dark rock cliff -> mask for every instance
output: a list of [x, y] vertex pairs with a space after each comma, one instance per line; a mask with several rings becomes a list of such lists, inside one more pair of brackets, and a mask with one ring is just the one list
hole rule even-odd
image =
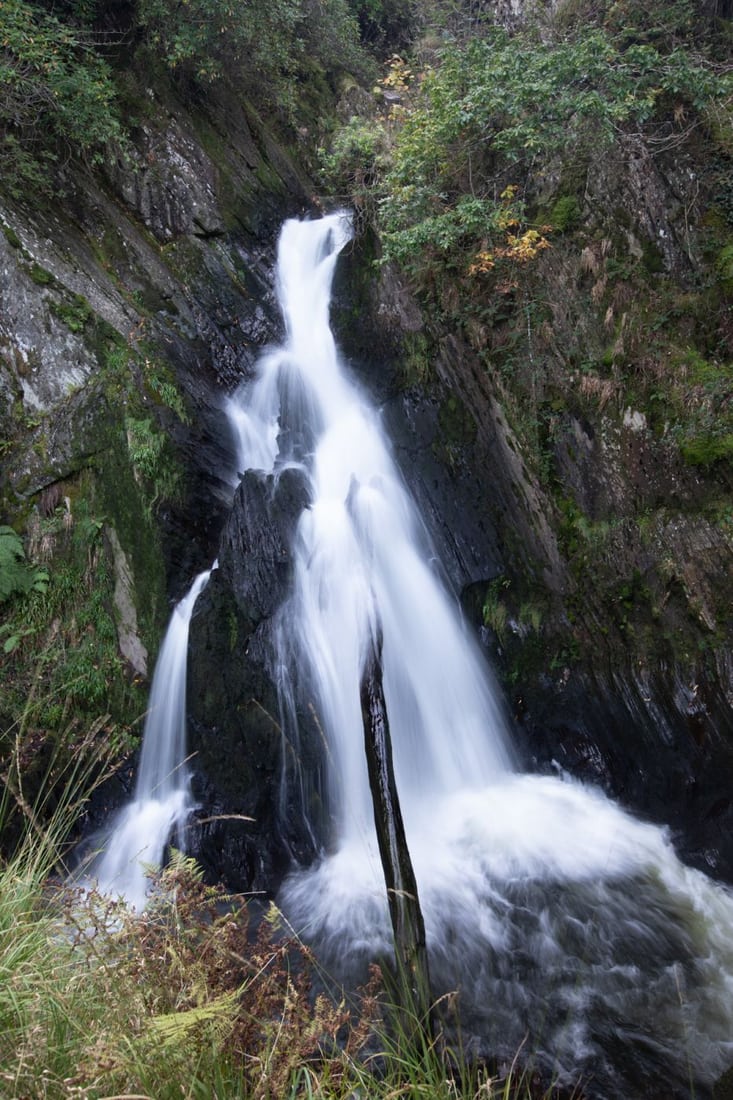
[[[56, 200], [9, 200], [0, 194], [0, 418], [3, 458], [0, 480], [1, 520], [25, 535], [28, 560], [45, 569], [49, 588], [28, 611], [20, 597], [0, 607], [3, 639], [10, 639], [4, 663], [3, 739], [22, 721], [28, 742], [73, 745], [95, 713], [107, 711], [125, 747], [129, 732], [139, 732], [153, 660], [171, 605], [215, 556], [233, 493], [235, 460], [222, 402], [281, 324], [272, 302], [271, 273], [275, 237], [283, 216], [303, 209], [308, 191], [306, 177], [252, 109], [214, 94], [203, 104], [179, 101], [167, 83], [141, 87], [140, 121], [123, 158], [108, 157], [101, 173], [67, 166], [56, 181]], [[34, 710], [25, 708], [28, 690], [40, 700]]]

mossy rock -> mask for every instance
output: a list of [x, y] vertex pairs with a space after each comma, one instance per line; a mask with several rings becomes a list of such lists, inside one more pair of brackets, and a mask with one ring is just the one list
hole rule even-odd
[[733, 297], [733, 242], [723, 247], [719, 253], [716, 262], [716, 271], [721, 285], [726, 295]]
[[581, 215], [580, 205], [575, 195], [563, 195], [556, 200], [549, 214], [549, 220], [555, 231], [562, 233], [566, 232], [573, 228], [579, 223]]
[[452, 394], [441, 403], [438, 415], [438, 421], [443, 442], [448, 445], [458, 445], [470, 443], [475, 439], [477, 429], [475, 419], [470, 411], [457, 395]]

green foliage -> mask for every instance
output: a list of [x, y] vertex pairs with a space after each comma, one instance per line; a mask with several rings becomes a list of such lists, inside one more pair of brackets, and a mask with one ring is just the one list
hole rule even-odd
[[350, 0], [350, 5], [357, 18], [361, 40], [372, 49], [387, 51], [399, 51], [408, 47], [417, 35], [424, 20], [424, 11], [416, 0]]
[[138, 18], [152, 45], [170, 68], [189, 68], [199, 80], [208, 81], [221, 77], [225, 66], [241, 64], [248, 60], [255, 71], [279, 74], [287, 70], [290, 63], [289, 41], [295, 36], [299, 20], [299, 0], [279, 0], [266, 6], [250, 4], [235, 5], [227, 0], [193, 0], [184, 7], [169, 0], [141, 0], [138, 6]]
[[0, 11], [0, 169], [5, 187], [14, 195], [20, 195], [26, 187], [47, 185], [49, 168], [59, 153], [88, 156], [95, 161], [105, 143], [120, 137], [120, 128], [115, 106], [115, 93], [109, 68], [80, 31], [63, 22], [43, 8], [25, 0], [3, 0]]
[[496, 636], [500, 643], [504, 643], [506, 639], [506, 631], [509, 614], [505, 596], [510, 584], [509, 578], [501, 576], [492, 580], [487, 589], [482, 609], [482, 614], [484, 625], [490, 628]]
[[10, 225], [2, 224], [2, 230], [4, 235], [10, 246], [14, 249], [22, 249], [22, 242]]
[[368, 120], [353, 117], [343, 126], [338, 129], [329, 149], [319, 149], [322, 182], [330, 194], [337, 192], [340, 199], [354, 205], [358, 211], [371, 206], [374, 194], [379, 192], [380, 179], [388, 162], [386, 129], [380, 121]]
[[93, 317], [93, 312], [88, 302], [82, 295], [72, 294], [67, 301], [51, 301], [50, 306], [51, 312], [56, 316], [74, 333], [81, 333]]
[[733, 242], [724, 246], [719, 253], [716, 262], [716, 270], [721, 283], [727, 295], [733, 298]]
[[[385, 195], [380, 211], [387, 249], [403, 260], [406, 250], [423, 248], [437, 230], [449, 246], [453, 243], [440, 233], [445, 222], [453, 234], [492, 234], [496, 184], [506, 180], [506, 172], [536, 156], [551, 157], [560, 146], [567, 152], [612, 140], [619, 127], [651, 123], [663, 98], [672, 96], [699, 111], [713, 98], [732, 94], [731, 74], [718, 75], [681, 47], [665, 55], [649, 44], [631, 45], [624, 49], [604, 30], [592, 27], [576, 38], [561, 39], [550, 45], [528, 34], [512, 36], [496, 27], [465, 46], [450, 46], [443, 52], [439, 69], [426, 72], [420, 96], [396, 134], [392, 163], [384, 178]], [[569, 204], [560, 214], [571, 214]]]
[[49, 271], [37, 263], [33, 263], [29, 271], [31, 279], [36, 285], [43, 286], [50, 286], [54, 281], [54, 277]]
[[235, 4], [228, 0], [190, 0], [183, 5], [174, 0], [139, 0], [137, 11], [138, 19], [150, 45], [169, 67], [205, 84], [226, 77], [235, 84], [256, 92], [260, 102], [274, 103], [292, 114], [297, 105], [298, 83], [313, 60], [331, 68], [365, 67], [359, 51], [356, 20], [345, 0], [325, 0], [313, 5], [304, 0], [273, 0], [269, 4], [245, 3]]
[[[682, 117], [709, 112], [714, 104], [726, 104], [733, 93], [733, 73], [706, 62], [703, 56], [679, 43], [657, 42], [654, 35], [628, 41], [609, 24], [549, 38], [529, 28], [514, 34], [486, 24], [479, 35], [445, 45], [434, 68], [427, 68], [402, 91], [403, 103], [383, 118], [370, 121], [352, 120], [335, 136], [331, 150], [323, 157], [328, 179], [336, 191], [352, 190], [356, 204], [371, 210], [382, 240], [385, 256], [416, 272], [446, 267], [483, 275], [495, 266], [498, 252], [500, 267], [534, 258], [548, 228], [531, 222], [522, 201], [523, 186], [536, 159], [552, 160], [562, 148], [564, 161], [580, 161], [630, 127], [668, 134], [672, 108]], [[560, 195], [551, 211], [550, 224], [562, 233], [572, 227], [581, 213], [574, 195]]]
[[688, 464], [707, 467], [724, 460], [733, 464], [733, 432], [724, 432], [705, 434], [685, 439], [680, 446], [683, 457]]
[[156, 425], [151, 417], [140, 418], [127, 417], [125, 423], [128, 451], [130, 459], [137, 476], [141, 479], [149, 494], [151, 506], [161, 499], [173, 499], [179, 490], [180, 472], [176, 466], [172, 455], [168, 438]]
[[733, 363], [704, 358], [695, 348], [670, 348], [668, 353], [669, 371], [664, 387], [653, 391], [651, 398], [657, 419], [662, 420], [667, 434], [678, 443], [683, 458], [689, 465], [709, 467], [721, 462], [733, 460]]
[[[144, 711], [144, 697], [137, 686], [128, 682], [119, 652], [114, 613], [114, 585], [102, 538], [104, 519], [92, 513], [82, 499], [75, 503], [74, 515], [63, 505], [47, 518], [32, 523], [29, 542], [53, 562], [48, 571], [42, 568], [40, 582], [1, 606], [0, 639], [5, 652], [2, 717], [6, 724], [0, 731], [0, 750], [13, 725], [22, 724], [29, 739], [48, 738], [53, 745], [83, 720], [93, 723], [100, 714], [113, 714], [123, 736], [127, 736], [130, 726]], [[36, 781], [31, 777], [41, 760], [28, 771], [29, 788]]]
[[146, 384], [159, 402], [171, 409], [182, 423], [190, 425], [190, 417], [186, 408], [181, 394], [170, 370], [164, 363], [146, 358], [144, 362], [144, 375]]
[[551, 224], [556, 231], [561, 233], [573, 228], [580, 218], [580, 207], [577, 199], [571, 195], [566, 195], [558, 198], [552, 207], [549, 218]]
[[[19, 535], [9, 526], [0, 526], [0, 604], [16, 595], [32, 592], [44, 593], [48, 587], [49, 575], [45, 568], [31, 565], [27, 561], [22, 541]], [[8, 640], [5, 641], [5, 651], [8, 652]]]
[[617, 33], [621, 44], [640, 42], [654, 42], [662, 48], [668, 48], [669, 43], [687, 34], [692, 27], [695, 19], [695, 12], [692, 0], [618, 0], [607, 5], [605, 24], [611, 31]]

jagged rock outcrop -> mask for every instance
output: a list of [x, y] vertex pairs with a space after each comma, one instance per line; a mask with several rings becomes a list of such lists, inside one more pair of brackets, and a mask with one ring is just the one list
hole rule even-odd
[[302, 471], [286, 469], [276, 476], [248, 470], [239, 486], [219, 550], [219, 565], [200, 601], [191, 625], [189, 673], [189, 737], [202, 820], [196, 831], [195, 849], [209, 872], [238, 887], [273, 890], [293, 859], [309, 862], [317, 851], [311, 830], [318, 817], [317, 807], [303, 800], [306, 789], [317, 796], [321, 748], [315, 721], [305, 708], [299, 709], [295, 731], [277, 686], [297, 671], [276, 668], [274, 634], [280, 629], [277, 613], [289, 594], [292, 572], [291, 549], [296, 523], [310, 496]]
[[217, 90], [203, 103], [183, 102], [163, 79], [145, 76], [139, 126], [123, 154], [109, 156], [101, 173], [71, 163], [59, 168], [54, 202], [0, 196], [0, 421], [4, 457], [0, 474], [0, 520], [28, 533], [29, 557], [48, 568], [54, 624], [16, 632], [10, 606], [4, 634], [19, 638], [5, 672], [0, 734], [15, 727], [36, 674], [37, 653], [45, 653], [44, 678], [33, 690], [50, 698], [30, 714], [39, 739], [66, 738], [69, 713], [78, 732], [103, 709], [126, 731], [139, 732], [145, 708], [145, 687], [172, 604], [216, 555], [221, 528], [231, 503], [235, 458], [221, 398], [237, 384], [281, 323], [272, 304], [271, 269], [275, 237], [284, 214], [304, 206], [307, 180], [248, 104], [230, 102]]

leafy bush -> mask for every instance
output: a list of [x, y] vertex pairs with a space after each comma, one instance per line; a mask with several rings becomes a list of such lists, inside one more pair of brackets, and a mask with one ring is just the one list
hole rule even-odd
[[4, 0], [0, 7], [0, 169], [5, 188], [19, 195], [28, 184], [42, 186], [47, 184], [49, 166], [61, 155], [83, 155], [96, 159], [107, 142], [120, 137], [121, 131], [115, 105], [115, 91], [109, 68], [80, 30], [63, 23], [52, 14], [25, 0]]
[[356, 21], [345, 0], [325, 0], [311, 5], [307, 0], [272, 0], [266, 5], [247, 0], [236, 5], [229, 0], [190, 0], [183, 5], [174, 0], [138, 0], [138, 19], [150, 44], [170, 68], [206, 84], [226, 75], [236, 85], [243, 85], [256, 92], [259, 103], [273, 102], [292, 114], [297, 103], [298, 85], [312, 59], [332, 68], [363, 67], [364, 61], [359, 52]]
[[414, 40], [424, 19], [424, 11], [416, 0], [351, 0], [351, 6], [357, 18], [362, 41], [373, 49], [380, 50], [398, 51], [406, 48]]
[[[733, 74], [707, 64], [700, 54], [675, 44], [667, 51], [647, 40], [630, 42], [600, 25], [549, 40], [530, 29], [514, 34], [489, 25], [480, 36], [444, 47], [437, 66], [418, 75], [396, 109], [380, 120], [352, 122], [337, 135], [324, 163], [332, 181], [341, 169], [341, 186], [355, 185], [359, 204], [367, 204], [359, 186], [377, 188], [370, 200], [387, 256], [407, 266], [434, 262], [436, 255], [445, 261], [478, 270], [470, 251], [493, 256], [500, 248], [503, 260], [525, 260], [546, 230], [528, 221], [520, 198], [538, 158], [549, 161], [562, 149], [563, 161], [581, 160], [629, 127], [659, 127], [659, 142], [668, 139], [673, 106], [681, 116], [706, 110], [712, 102], [726, 103], [733, 94]], [[559, 202], [550, 219], [560, 231], [568, 230], [580, 212], [571, 194]], [[509, 184], [514, 190], [511, 205], [506, 198]]]
[[151, 44], [171, 68], [188, 68], [201, 80], [208, 81], [220, 77], [227, 67], [241, 65], [279, 78], [289, 70], [291, 56], [290, 43], [295, 38], [300, 15], [299, 0], [278, 0], [266, 6], [249, 3], [234, 5], [228, 0], [193, 0], [184, 6], [172, 0], [139, 0], [138, 17], [141, 26], [146, 29]]
[[545, 156], [611, 141], [618, 130], [630, 122], [637, 126], [650, 122], [665, 96], [677, 97], [694, 109], [702, 109], [713, 96], [733, 93], [730, 75], [716, 77], [711, 70], [680, 48], [665, 56], [650, 45], [633, 45], [622, 51], [603, 29], [591, 29], [575, 40], [560, 40], [551, 47], [530, 35], [514, 36], [494, 28], [482, 39], [471, 42], [464, 48], [453, 46], [444, 51], [439, 69], [425, 73], [421, 95], [396, 136], [392, 165], [384, 180], [386, 194], [381, 213], [386, 234], [400, 232], [420, 218], [435, 217], [436, 210], [452, 208], [460, 196], [489, 198], [509, 165], [527, 165], [538, 155]]

